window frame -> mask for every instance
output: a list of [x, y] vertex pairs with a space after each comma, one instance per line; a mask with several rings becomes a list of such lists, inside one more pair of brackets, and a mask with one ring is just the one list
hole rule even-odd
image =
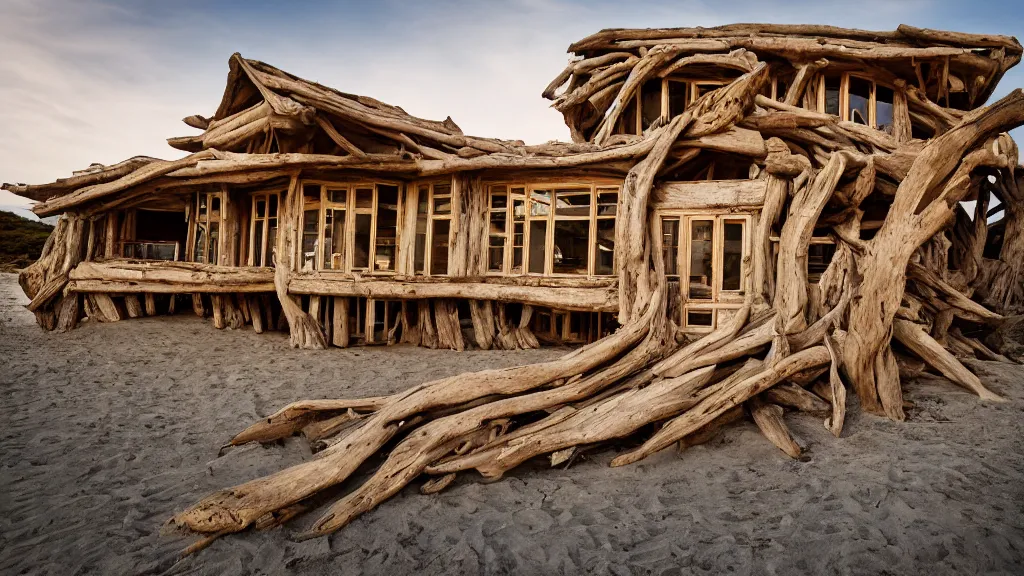
[[[678, 279], [680, 286], [680, 319], [682, 329], [691, 332], [710, 332], [727, 320], [721, 312], [733, 312], [742, 307], [746, 293], [750, 288], [751, 272], [750, 267], [753, 217], [752, 213], [739, 213], [722, 210], [709, 211], [681, 210], [656, 210], [654, 214], [660, 234], [665, 232], [662, 227], [663, 220], [679, 220], [678, 243], [675, 256], [677, 274], [669, 279]], [[690, 299], [689, 294], [690, 256], [693, 221], [712, 221], [712, 241], [713, 245], [711, 299]], [[740, 290], [726, 290], [722, 287], [724, 280], [724, 225], [731, 221], [738, 221], [743, 223], [741, 246]], [[711, 312], [711, 326], [688, 324], [689, 312]]]
[[[695, 85], [713, 85], [720, 88], [729, 84], [729, 80], [705, 79], [688, 76], [681, 76], [671, 75], [661, 78], [661, 86], [660, 111], [659, 118], [664, 121], [670, 120], [670, 99], [669, 86], [670, 82], [682, 83], [686, 85], [685, 109], [689, 109], [699, 98]], [[613, 134], [642, 135], [643, 129], [642, 86], [639, 86], [632, 96], [632, 104], [636, 110], [635, 125], [632, 132], [620, 131], [622, 120], [621, 115]]]
[[[854, 72], [840, 72], [839, 106], [839, 118], [843, 121], [849, 121], [849, 97], [850, 79], [855, 78], [868, 82], [871, 86], [868, 108], [869, 116], [867, 126], [880, 131], [877, 125], [877, 94], [879, 85], [893, 92], [895, 98], [896, 88], [883, 82], [879, 82], [867, 74]], [[826, 100], [825, 89], [826, 73], [818, 74], [818, 96], [817, 100], [818, 112], [826, 113]]]
[[[224, 236], [221, 225], [224, 221], [223, 214], [225, 206], [225, 196], [223, 190], [213, 192], [195, 192], [190, 200], [188, 235], [186, 249], [186, 259], [190, 262], [218, 265], [223, 253], [223, 240]], [[204, 259], [200, 261], [196, 260], [195, 244], [200, 224], [206, 224], [206, 233], [204, 237], [203, 248]], [[210, 226], [213, 222], [218, 224], [218, 230], [216, 248], [216, 262], [210, 262]], [[206, 215], [201, 214], [199, 209], [200, 201], [204, 196], [207, 202]], [[212, 207], [214, 198], [219, 202], [219, 208], [215, 218]]]
[[[313, 271], [329, 270], [347, 273], [358, 272], [370, 275], [388, 276], [398, 274], [403, 228], [402, 215], [405, 202], [405, 184], [399, 181], [377, 180], [338, 181], [318, 179], [304, 179], [300, 181], [299, 192], [304, 191], [306, 186], [320, 186], [319, 199], [317, 203], [318, 223], [317, 245], [314, 257]], [[379, 190], [381, 186], [393, 186], [397, 188], [397, 198], [395, 254], [392, 264], [392, 270], [375, 270], [375, 261], [377, 234], [377, 220], [379, 205]], [[325, 268], [324, 259], [326, 223], [326, 213], [328, 209], [344, 212], [345, 219], [344, 260], [341, 268]], [[367, 267], [355, 267], [353, 263], [355, 247], [355, 219], [358, 214], [370, 215], [370, 235]], [[360, 190], [371, 189], [372, 199], [370, 207], [356, 207], [356, 189]], [[297, 256], [302, 263], [302, 245], [301, 238], [305, 222], [306, 205], [304, 201], [298, 224], [299, 238], [296, 244]], [[331, 201], [328, 197], [329, 191], [346, 190], [346, 201], [342, 203]]]
[[[272, 217], [277, 221], [278, 230], [280, 225], [281, 198], [284, 194], [283, 190], [267, 189], [253, 192], [250, 196], [249, 241], [247, 248], [246, 262], [249, 267], [275, 267], [268, 242], [269, 234], [269, 222]], [[259, 241], [261, 247], [259, 264], [255, 262], [256, 229], [259, 222], [264, 223]], [[270, 217], [270, 198], [273, 196], [277, 198], [277, 210], [274, 216]], [[257, 215], [257, 202], [261, 199], [265, 201], [265, 210], [263, 218]]]
[[[598, 215], [598, 193], [610, 193], [621, 194], [621, 182], [605, 180], [587, 182], [550, 180], [528, 183], [520, 181], [498, 181], [486, 183], [487, 207], [485, 218], [488, 228], [483, 249], [488, 255], [489, 269], [490, 229], [493, 192], [503, 188], [507, 198], [507, 210], [504, 251], [502, 269], [498, 271], [487, 269], [486, 276], [523, 276], [569, 278], [612, 278], [616, 274], [614, 262], [611, 274], [596, 274], [596, 254], [597, 224], [599, 220], [615, 220], [618, 214]], [[554, 273], [554, 233], [556, 221], [588, 221], [587, 265], [585, 274]], [[547, 228], [545, 239], [544, 256], [545, 260], [543, 272], [530, 272], [530, 224], [535, 221], [545, 221]], [[557, 215], [558, 193], [574, 192], [579, 193], [585, 190], [589, 193], [589, 214], [585, 216]], [[524, 200], [523, 241], [521, 248], [523, 252], [521, 273], [513, 273], [515, 242], [515, 218], [514, 203], [516, 199]], [[547, 191], [551, 193], [551, 204], [545, 216], [532, 216], [535, 191]], [[615, 262], [619, 256], [615, 251]]]

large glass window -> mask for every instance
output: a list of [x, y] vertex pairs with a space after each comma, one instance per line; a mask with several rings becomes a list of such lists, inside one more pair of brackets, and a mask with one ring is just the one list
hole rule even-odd
[[664, 79], [655, 79], [646, 81], [629, 101], [625, 103], [615, 128], [615, 134], [641, 134], [655, 123], [658, 119], [663, 117], [667, 120], [680, 114], [700, 97], [726, 84], [724, 80], [691, 79], [671, 77]]
[[681, 284], [683, 307], [682, 319], [684, 327], [700, 331], [720, 326], [742, 304], [745, 292], [745, 285], [748, 232], [750, 217], [746, 215], [690, 215], [669, 213], [660, 215], [663, 256], [667, 276], [671, 279], [686, 279]]
[[619, 188], [615, 186], [521, 186], [502, 184], [490, 186], [489, 193], [488, 273], [522, 274], [525, 266], [525, 273], [543, 275], [610, 275], [614, 273], [614, 228]]

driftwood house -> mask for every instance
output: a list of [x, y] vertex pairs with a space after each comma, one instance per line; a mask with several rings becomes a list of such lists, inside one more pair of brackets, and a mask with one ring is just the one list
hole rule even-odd
[[217, 534], [285, 520], [311, 495], [342, 480], [396, 436], [404, 438], [375, 475], [333, 507], [313, 530], [328, 533], [388, 497], [423, 472], [435, 476], [424, 490], [443, 489], [459, 471], [475, 469], [491, 478], [537, 454], [562, 462], [574, 448], [627, 436], [654, 422], [660, 426], [644, 444], [612, 461], [624, 465], [678, 441], [684, 444], [747, 411], [771, 440], [792, 456], [801, 451], [784, 426], [781, 406], [827, 411], [826, 425], [839, 436], [849, 384], [866, 410], [903, 419], [900, 379], [929, 367], [986, 399], [997, 399], [957, 357], [1002, 358], [976, 338], [1024, 303], [1024, 173], [1008, 131], [1024, 122], [1024, 95], [1019, 91], [986, 106], [1002, 75], [1021, 59], [1022, 46], [1012, 37], [932, 31], [905, 26], [888, 33], [830, 27], [745, 24], [706, 29], [605, 30], [571, 45], [569, 66], [542, 91], [569, 126], [573, 142], [535, 145], [465, 135], [453, 120], [423, 120], [369, 97], [346, 94], [234, 54], [222, 99], [213, 116], [184, 119], [198, 134], [168, 139], [171, 146], [190, 154], [174, 162], [138, 157], [42, 185], [4, 185], [5, 189], [39, 200], [37, 215], [62, 215], [41, 259], [20, 277], [41, 327], [68, 331], [83, 317], [103, 321], [173, 312], [189, 305], [219, 328], [289, 329], [293, 346], [314, 347], [401, 342], [456, 349], [533, 347], [545, 341], [589, 344], [551, 363], [442, 379], [396, 397], [297, 403], [240, 434], [234, 442], [265, 441], [298, 432], [329, 444], [321, 458], [214, 495], [176, 517], [195, 531]]

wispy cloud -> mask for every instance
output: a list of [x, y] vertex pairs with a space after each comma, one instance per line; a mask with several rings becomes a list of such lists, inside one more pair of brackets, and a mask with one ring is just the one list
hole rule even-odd
[[[312, 80], [400, 105], [412, 114], [440, 120], [449, 114], [468, 133], [535, 142], [569, 138], [561, 118], [538, 94], [567, 61], [566, 47], [574, 40], [606, 27], [708, 26], [738, 21], [816, 22], [863, 28], [890, 29], [903, 21], [923, 26], [1012, 34], [1022, 18], [1006, 6], [985, 7], [937, 0], [880, 1], [778, 0], [652, 0], [640, 1], [524, 0], [471, 2], [467, 0], [293, 3], [256, 1], [144, 3], [114, 0], [7, 0], [0, 8], [0, 181], [48, 182], [94, 162], [113, 163], [138, 153], [169, 158], [181, 155], [163, 142], [167, 137], [192, 133], [179, 119], [193, 113], [210, 114], [218, 104], [226, 76], [228, 56], [235, 50]], [[1005, 78], [1003, 93], [1022, 82], [1015, 73]]]

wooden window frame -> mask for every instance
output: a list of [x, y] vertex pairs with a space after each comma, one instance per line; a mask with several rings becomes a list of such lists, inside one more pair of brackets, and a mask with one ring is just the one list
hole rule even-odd
[[[449, 220], [449, 235], [447, 240], [449, 255], [449, 269], [451, 262], [452, 217], [456, 207], [452, 201], [453, 197], [453, 183], [449, 180], [443, 181], [421, 181], [409, 185], [417, 188], [417, 203], [414, 207], [419, 215], [418, 208], [419, 196], [422, 192], [419, 187], [427, 187], [427, 225], [424, 252], [424, 265], [423, 272], [415, 272], [415, 262], [413, 262], [413, 274], [428, 276], [446, 276], [450, 273], [446, 270], [445, 274], [432, 274], [432, 259], [434, 240], [434, 220]], [[449, 192], [440, 197], [448, 197], [451, 204], [451, 209], [448, 214], [434, 215], [435, 187], [449, 185]], [[412, 245], [415, 252], [415, 236]], [[416, 234], [415, 228], [409, 233]]]
[[[488, 270], [486, 274], [490, 276], [524, 276], [570, 278], [606, 278], [615, 276], [615, 265], [611, 274], [596, 275], [596, 244], [598, 220], [615, 220], [618, 214], [599, 216], [597, 203], [599, 191], [621, 193], [621, 184], [608, 181], [582, 182], [562, 182], [553, 180], [546, 182], [527, 183], [514, 181], [488, 182], [486, 187], [488, 209], [485, 216], [488, 229], [483, 249], [489, 254], [490, 234], [489, 230], [492, 208], [492, 191], [503, 187], [508, 198], [503, 265], [501, 271]], [[556, 221], [588, 221], [587, 274], [554, 273], [554, 225]], [[588, 216], [557, 216], [558, 190], [581, 192], [588, 189], [590, 200]], [[545, 240], [545, 263], [543, 273], [530, 272], [530, 223], [534, 221], [547, 221], [547, 232]], [[514, 199], [519, 199], [519, 193], [514, 190], [522, 190], [525, 212], [522, 249], [523, 253], [522, 270], [520, 274], [511, 274], [515, 244], [515, 232]], [[531, 216], [534, 191], [549, 191], [551, 195], [551, 205], [547, 215], [538, 217]], [[618, 251], [614, 255], [617, 262]]]
[[[398, 274], [398, 263], [400, 259], [401, 243], [400, 239], [403, 232], [402, 216], [405, 199], [404, 184], [398, 181], [380, 180], [341, 181], [305, 179], [300, 182], [299, 190], [304, 191], [306, 186], [319, 186], [317, 249], [314, 256], [314, 270], [334, 270], [348, 273], [357, 272], [378, 276], [389, 276]], [[395, 255], [393, 266], [394, 270], [376, 270], [374, 258], [376, 251], [376, 240], [379, 191], [380, 186], [394, 186], [398, 188], [397, 201]], [[343, 210], [345, 215], [345, 256], [342, 268], [324, 268], [324, 259], [326, 220], [326, 212], [329, 208], [336, 211]], [[368, 267], [354, 267], [353, 262], [355, 243], [355, 218], [357, 214], [367, 214], [371, 215]], [[370, 208], [356, 208], [355, 193], [357, 189], [364, 190], [369, 188], [372, 192], [372, 202]], [[304, 201], [298, 227], [297, 256], [302, 262], [301, 237], [305, 219], [306, 205]], [[328, 196], [328, 190], [346, 190], [346, 203], [331, 202]]]
[[[195, 237], [198, 232], [201, 217], [206, 225], [207, 232], [204, 238], [203, 249], [204, 259], [201, 263], [217, 265], [220, 262], [209, 262], [210, 251], [209, 232], [211, 223], [216, 222], [218, 226], [218, 233], [216, 249], [217, 257], [219, 261], [223, 252], [224, 243], [222, 229], [222, 224], [225, 220], [222, 215], [226, 204], [223, 191], [194, 193], [190, 203], [188, 230], [188, 236], [186, 248], [186, 260], [197, 263], [195, 251]], [[206, 197], [207, 207], [205, 216], [201, 215], [199, 209], [200, 198]], [[220, 207], [215, 220], [212, 215], [212, 205], [214, 197], [218, 200]]]
[[[868, 126], [877, 130], [877, 92], [879, 85], [894, 92], [897, 90], [892, 86], [880, 82], [865, 74], [853, 72], [842, 72], [840, 78], [839, 118], [843, 121], [849, 121], [849, 95], [850, 79], [855, 78], [869, 82], [871, 86], [868, 109]], [[825, 84], [825, 74], [818, 74], [818, 112], [825, 113], [826, 107]]]
[[[680, 313], [682, 329], [691, 332], [710, 332], [720, 325], [719, 312], [736, 310], [742, 307], [746, 292], [750, 290], [751, 272], [750, 268], [753, 214], [749, 213], [735, 213], [726, 211], [660, 210], [653, 213], [660, 233], [663, 219], [679, 219], [679, 234], [676, 258], [681, 300]], [[692, 221], [712, 221], [714, 251], [712, 255], [712, 295], [710, 299], [691, 299], [689, 295], [690, 255], [692, 232]], [[724, 261], [724, 226], [727, 221], [739, 221], [743, 223], [743, 231], [739, 290], [726, 290], [722, 289]], [[688, 315], [690, 311], [712, 312], [711, 326], [692, 325], [688, 324]]]
[[[699, 98], [697, 94], [696, 85], [714, 85], [720, 88], [731, 83], [725, 80], [695, 78], [691, 77], [668, 76], [661, 79], [661, 94], [660, 103], [661, 111], [659, 118], [664, 121], [670, 120], [669, 113], [670, 98], [669, 87], [670, 82], [684, 83], [686, 87], [686, 108], [690, 107]], [[632, 97], [636, 112], [636, 123], [632, 132], [626, 133], [632, 135], [643, 135], [642, 86], [639, 86]], [[773, 94], [775, 89], [773, 83]]]
[[[282, 190], [262, 190], [252, 193], [250, 201], [249, 238], [246, 259], [247, 265], [251, 267], [271, 267], [275, 265], [270, 251], [272, 247], [268, 245], [270, 212], [270, 196], [277, 196], [277, 213], [273, 218], [278, 220], [278, 229], [280, 217]], [[256, 206], [259, 199], [266, 201], [264, 216], [258, 218]], [[253, 249], [258, 239], [261, 247], [261, 262], [255, 263], [255, 253]], [[256, 230], [258, 221], [264, 223], [260, 239], [256, 237]]]

